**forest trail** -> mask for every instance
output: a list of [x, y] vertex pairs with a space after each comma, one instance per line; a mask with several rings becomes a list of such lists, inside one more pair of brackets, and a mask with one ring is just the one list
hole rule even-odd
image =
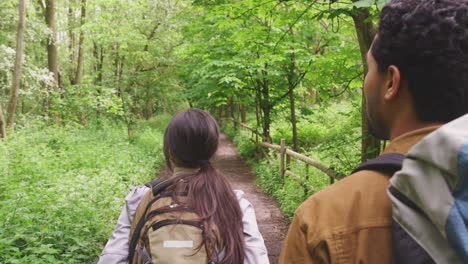
[[260, 231], [263, 236], [268, 252], [271, 264], [277, 264], [283, 240], [288, 228], [287, 218], [282, 214], [276, 201], [262, 192], [259, 186], [254, 183], [255, 177], [251, 169], [239, 155], [237, 149], [230, 139], [225, 134], [221, 134], [218, 151], [214, 160], [214, 166], [220, 170], [230, 182], [234, 189], [239, 189], [245, 192], [246, 199], [250, 201], [254, 207]]

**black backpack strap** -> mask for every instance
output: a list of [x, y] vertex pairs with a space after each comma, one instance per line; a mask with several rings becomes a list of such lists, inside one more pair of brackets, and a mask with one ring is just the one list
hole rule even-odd
[[425, 250], [393, 219], [392, 228], [392, 234], [393, 256], [393, 264], [435, 264], [435, 262]]
[[203, 224], [201, 221], [197, 221], [178, 219], [165, 219], [167, 220], [163, 220], [156, 223], [152, 226], [153, 230], [154, 231], [155, 231], [162, 227], [169, 225], [181, 224], [193, 226], [199, 228], [203, 230]]
[[144, 185], [148, 187], [148, 188], [152, 188], [157, 185], [164, 181], [164, 179], [155, 179], [155, 180], [145, 183]]
[[[156, 198], [149, 202], [145, 209], [145, 210], [138, 222], [131, 239], [129, 245], [129, 264], [132, 264], [136, 248], [141, 232], [142, 229], [146, 221], [146, 215], [148, 210], [151, 206], [158, 198]], [[146, 183], [145, 186], [152, 188], [153, 196], [156, 196], [161, 192], [167, 187], [172, 184], [172, 181], [163, 179], [159, 179]]]
[[395, 153], [386, 153], [388, 154], [383, 154], [374, 159], [368, 161], [360, 165], [354, 169], [352, 173], [355, 173], [362, 170], [370, 170], [382, 172], [382, 171], [387, 172], [391, 172], [392, 174], [397, 171], [401, 169], [403, 161], [405, 157], [403, 154]]

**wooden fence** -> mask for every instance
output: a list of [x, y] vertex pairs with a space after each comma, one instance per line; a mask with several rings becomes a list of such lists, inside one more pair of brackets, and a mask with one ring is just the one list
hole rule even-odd
[[[255, 129], [232, 118], [222, 119], [224, 120], [228, 120], [234, 123], [235, 127], [239, 126], [244, 129], [249, 131], [251, 134], [250, 140], [254, 143], [259, 147], [264, 148], [268, 148], [274, 150], [279, 153], [280, 157], [280, 172], [281, 182], [283, 185], [285, 176], [289, 176], [296, 181], [304, 186], [305, 190], [312, 191], [317, 191], [314, 187], [307, 184], [309, 179], [309, 166], [313, 166], [324, 173], [328, 176], [330, 180], [330, 184], [333, 184], [335, 180], [342, 178], [343, 176], [334, 171], [333, 169], [311, 158], [301, 154], [293, 151], [287, 147], [285, 143], [285, 139], [281, 139], [281, 143], [280, 145], [268, 142], [265, 142], [266, 140], [261, 133], [260, 133]], [[304, 178], [294, 173], [290, 170], [291, 160], [292, 158], [296, 159], [305, 163], [306, 172]], [[259, 142], [259, 138], [263, 140]]]

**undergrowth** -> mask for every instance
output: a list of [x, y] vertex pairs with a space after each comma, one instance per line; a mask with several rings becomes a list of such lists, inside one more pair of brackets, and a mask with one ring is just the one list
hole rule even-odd
[[126, 128], [122, 125], [109, 122], [99, 122], [99, 126], [91, 125], [87, 128], [72, 126], [49, 126], [39, 123], [11, 134], [7, 142], [0, 142], [0, 263], [94, 263], [99, 255], [115, 224], [124, 202], [124, 198], [130, 187], [141, 184], [153, 178], [163, 159], [162, 152], [162, 130], [167, 124], [157, 118], [140, 124], [131, 138], [127, 138]]
[[[360, 156], [360, 114], [357, 106], [346, 103], [340, 103], [321, 109], [317, 108], [305, 113], [298, 113], [299, 152], [332, 168], [340, 174], [348, 175], [359, 162]], [[256, 177], [256, 182], [269, 194], [279, 202], [281, 209], [285, 215], [291, 218], [299, 205], [312, 194], [330, 185], [330, 179], [327, 175], [311, 166], [307, 168], [305, 163], [292, 159], [289, 170], [305, 179], [305, 184], [301, 184], [286, 175], [282, 184], [279, 171], [279, 153], [272, 150], [260, 149], [256, 147], [254, 143], [249, 140], [250, 133], [240, 129], [236, 129], [231, 125], [223, 125], [223, 131], [232, 137], [241, 155], [245, 157], [252, 166]], [[289, 123], [284, 121], [288, 117], [283, 112], [284, 117], [275, 119], [283, 121], [271, 124], [271, 135], [274, 143], [279, 144], [281, 138], [286, 139], [286, 145], [291, 148], [292, 134]], [[270, 158], [264, 156], [265, 151]], [[250, 126], [255, 126], [251, 122]]]

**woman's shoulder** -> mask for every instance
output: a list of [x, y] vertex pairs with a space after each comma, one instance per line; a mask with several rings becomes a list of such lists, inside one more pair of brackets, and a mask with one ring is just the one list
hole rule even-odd
[[242, 211], [244, 212], [247, 208], [252, 207], [252, 204], [246, 199], [245, 194], [242, 190], [233, 190], [233, 191], [236, 196], [240, 206], [241, 210]]
[[147, 193], [150, 188], [144, 185], [140, 185], [131, 188], [129, 193], [126, 197], [125, 200], [128, 201], [134, 200], [136, 199], [141, 200], [142, 197]]
[[[131, 188], [131, 189], [128, 195], [126, 196], [125, 201], [127, 208], [128, 211], [133, 212], [137, 209], [138, 206], [145, 194], [151, 189], [145, 185], [142, 185]], [[235, 194], [240, 206], [242, 211], [252, 206], [250, 202], [246, 199], [244, 191], [240, 190], [233, 190], [234, 194]]]
[[236, 189], [234, 190], [233, 191], [236, 196], [238, 200], [244, 199], [245, 194], [242, 190]]
[[138, 206], [145, 195], [150, 189], [150, 188], [144, 185], [142, 185], [131, 188], [129, 194], [126, 196], [125, 201], [125, 205], [127, 210], [132, 217], [130, 218], [133, 218], [133, 216], [138, 207]]

